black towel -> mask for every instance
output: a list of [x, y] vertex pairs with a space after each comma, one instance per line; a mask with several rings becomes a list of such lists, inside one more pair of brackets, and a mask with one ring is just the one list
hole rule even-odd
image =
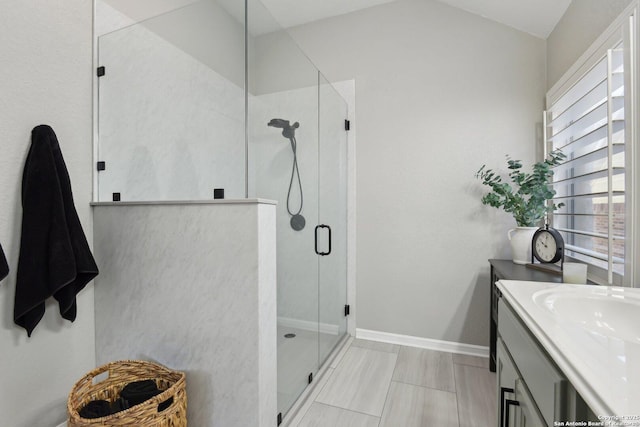
[[130, 408], [130, 404], [124, 399], [121, 397], [119, 397], [110, 405], [111, 413], [112, 414], [122, 411], [123, 411]]
[[[138, 381], [127, 384], [120, 393], [121, 398], [128, 402], [129, 406], [134, 406], [144, 402], [149, 399], [163, 392], [163, 390], [158, 389], [155, 380], [141, 380], [143, 381]], [[158, 405], [158, 411], [161, 412], [170, 407], [173, 402], [173, 397], [171, 397]]]
[[4, 279], [8, 274], [9, 273], [9, 269], [8, 264], [1, 245], [0, 246], [0, 281]]
[[29, 336], [44, 314], [46, 299], [53, 295], [58, 302], [62, 317], [73, 322], [76, 316], [76, 296], [99, 272], [89, 247], [74, 205], [68, 172], [55, 134], [52, 128], [46, 125], [41, 125], [33, 128], [31, 145], [24, 168], [22, 187], [22, 200], [23, 210], [21, 244], [18, 266], [15, 298], [14, 317], [15, 323], [25, 328]]
[[137, 405], [161, 393], [154, 380], [143, 380], [130, 383], [125, 386], [119, 395], [128, 402], [132, 406]]
[[126, 400], [122, 398], [118, 398], [112, 403], [105, 400], [94, 400], [89, 402], [77, 412], [79, 416], [86, 419], [92, 419], [105, 417], [130, 408], [130, 406]]
[[78, 413], [79, 416], [86, 419], [92, 419], [104, 417], [112, 414], [113, 413], [111, 405], [108, 401], [104, 400], [95, 400], [87, 403]]

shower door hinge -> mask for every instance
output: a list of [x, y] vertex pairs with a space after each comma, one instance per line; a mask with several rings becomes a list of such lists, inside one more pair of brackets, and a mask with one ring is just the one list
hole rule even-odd
[[105, 66], [101, 66], [97, 68], [97, 76], [100, 77], [104, 76], [106, 73], [106, 71]]
[[98, 161], [97, 164], [97, 171], [104, 171], [106, 168], [106, 162], [104, 161]]
[[350, 314], [350, 305], [346, 304], [344, 307], [344, 315], [347, 316]]
[[345, 131], [349, 131], [350, 129], [350, 121], [346, 119], [345, 119], [344, 123]]
[[310, 373], [308, 377], [308, 384], [311, 384], [313, 380], [313, 373]]
[[278, 413], [277, 418], [277, 426], [281, 425], [282, 421], [282, 413], [280, 413], [282, 412]]

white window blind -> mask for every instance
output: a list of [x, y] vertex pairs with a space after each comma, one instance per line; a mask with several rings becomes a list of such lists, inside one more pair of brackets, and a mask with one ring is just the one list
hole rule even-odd
[[622, 284], [625, 271], [625, 250], [627, 210], [626, 197], [627, 190], [625, 149], [627, 145], [625, 99], [628, 95], [625, 85], [625, 46], [623, 40], [615, 40], [606, 50], [604, 55], [596, 59], [594, 65], [548, 107], [546, 114], [547, 150], [561, 149], [566, 156], [566, 160], [554, 169], [552, 184], [555, 191], [554, 204], [565, 204], [552, 215], [552, 226], [560, 231], [565, 241], [565, 255], [589, 264], [592, 272], [598, 272], [610, 283]]

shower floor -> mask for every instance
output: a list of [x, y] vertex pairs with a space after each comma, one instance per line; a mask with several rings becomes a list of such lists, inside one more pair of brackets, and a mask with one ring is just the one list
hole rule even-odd
[[[293, 327], [278, 325], [278, 340], [277, 344], [278, 358], [278, 411], [284, 415], [289, 409], [308, 385], [308, 377], [311, 372], [316, 373], [319, 365], [319, 344], [322, 349], [333, 349], [339, 338], [338, 334], [326, 333], [321, 333]], [[295, 334], [295, 338], [285, 338], [284, 334]]]

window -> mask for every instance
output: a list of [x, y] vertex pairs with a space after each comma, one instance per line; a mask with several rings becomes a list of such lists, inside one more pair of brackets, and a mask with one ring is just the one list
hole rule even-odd
[[629, 201], [632, 197], [631, 151], [634, 121], [632, 113], [635, 97], [631, 90], [632, 51], [634, 30], [633, 18], [628, 15], [624, 20], [611, 28], [548, 94], [545, 131], [546, 150], [561, 149], [566, 156], [565, 161], [554, 169], [552, 184], [556, 194], [553, 202], [565, 205], [554, 212], [551, 219], [553, 226], [561, 232], [565, 241], [565, 256], [589, 264], [590, 277], [601, 283], [622, 285], [630, 283], [629, 278], [632, 265], [630, 254], [632, 207]]

